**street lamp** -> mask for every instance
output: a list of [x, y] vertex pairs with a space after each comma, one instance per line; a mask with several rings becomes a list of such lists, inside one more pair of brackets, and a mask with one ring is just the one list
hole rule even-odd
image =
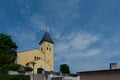
[[29, 62], [32, 64], [33, 68], [33, 80], [34, 80], [34, 67], [36, 63], [33, 61], [34, 62]]

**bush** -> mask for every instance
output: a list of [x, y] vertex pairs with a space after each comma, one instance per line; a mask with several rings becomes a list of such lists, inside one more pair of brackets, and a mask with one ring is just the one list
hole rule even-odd
[[7, 73], [9, 69], [9, 65], [7, 64], [1, 67], [0, 68], [0, 75], [3, 74], [7, 74]]
[[[0, 67], [0, 80], [30, 80], [30, 76], [22, 75], [8, 75], [8, 72], [9, 70], [18, 71], [18, 70], [21, 66], [22, 65], [16, 64], [10, 64], [12, 65], [5, 64], [7, 65], [2, 65], [4, 66]], [[32, 68], [28, 67], [24, 67], [26, 71], [32, 71]], [[22, 67], [23, 67], [24, 66], [22, 66]]]
[[30, 67], [25, 67], [25, 71], [31, 71], [34, 70]]
[[22, 75], [9, 75], [8, 77], [10, 78], [7, 80], [30, 80], [30, 76]]
[[[1, 67], [0, 68], [0, 73], [3, 74], [7, 74], [9, 70], [16, 71], [18, 71], [20, 67], [21, 67], [21, 65], [17, 64], [13, 64], [9, 65], [7, 64]], [[31, 71], [34, 70], [30, 67], [27, 67], [22, 66], [22, 67], [24, 67], [25, 71]]]
[[[11, 64], [13, 65], [9, 65], [9, 70], [18, 71], [18, 70], [21, 66], [20, 64]], [[22, 67], [23, 67], [24, 66], [22, 66]]]
[[0, 80], [30, 80], [30, 76], [22, 75], [0, 75]]

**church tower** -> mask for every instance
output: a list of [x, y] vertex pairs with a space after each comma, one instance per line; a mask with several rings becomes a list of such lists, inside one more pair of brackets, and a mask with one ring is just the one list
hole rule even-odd
[[48, 32], [46, 31], [43, 37], [39, 43], [40, 45], [40, 49], [44, 56], [44, 67], [43, 65], [44, 70], [49, 71], [53, 71], [54, 67], [54, 54], [53, 56], [54, 52], [54, 43], [50, 36]]

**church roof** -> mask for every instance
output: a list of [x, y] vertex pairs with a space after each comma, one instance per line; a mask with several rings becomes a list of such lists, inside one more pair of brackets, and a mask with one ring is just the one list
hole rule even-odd
[[42, 39], [39, 43], [40, 45], [43, 41], [47, 41], [54, 44], [54, 43], [50, 36], [48, 32], [46, 31]]

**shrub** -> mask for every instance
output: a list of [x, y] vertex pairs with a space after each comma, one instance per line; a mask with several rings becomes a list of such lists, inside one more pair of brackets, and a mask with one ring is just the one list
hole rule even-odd
[[22, 75], [0, 75], [0, 80], [30, 80], [30, 76]]
[[[9, 65], [9, 70], [18, 71], [18, 70], [21, 66], [20, 64], [11, 64], [13, 65]], [[23, 67], [24, 66], [22, 66], [22, 67]]]
[[[0, 73], [3, 74], [7, 74], [9, 70], [16, 71], [18, 71], [20, 67], [21, 67], [21, 65], [17, 64], [10, 64], [12, 65], [5, 64], [7, 65], [2, 65], [4, 66], [0, 67]], [[31, 71], [34, 70], [30, 67], [27, 67], [22, 66], [22, 67], [24, 67], [25, 71]]]
[[9, 69], [9, 65], [7, 64], [1, 67], [0, 68], [0, 74], [7, 74], [7, 73]]
[[[4, 66], [0, 67], [0, 80], [30, 80], [30, 76], [22, 75], [8, 75], [8, 72], [9, 70], [18, 71], [18, 70], [21, 66], [22, 65], [16, 64], [10, 64], [12, 65], [5, 64], [7, 65], [2, 65]], [[32, 71], [32, 68], [28, 67], [24, 67], [26, 71]], [[23, 67], [24, 66], [22, 66], [22, 67]]]
[[30, 67], [25, 67], [25, 71], [31, 71], [34, 70]]

